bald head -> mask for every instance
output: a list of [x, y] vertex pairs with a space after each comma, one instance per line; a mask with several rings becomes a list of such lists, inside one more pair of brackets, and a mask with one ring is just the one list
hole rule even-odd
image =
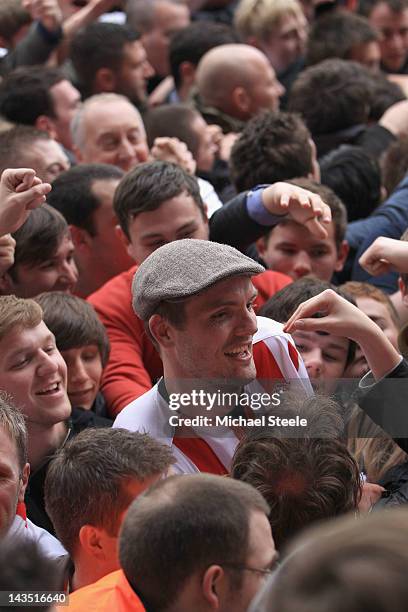
[[248, 119], [262, 110], [277, 110], [279, 103], [279, 97], [283, 94], [284, 89], [277, 80], [275, 73], [264, 53], [252, 46], [243, 44], [228, 44], [215, 47], [206, 53], [199, 63], [196, 74], [196, 81], [200, 97], [205, 105], [214, 106], [220, 110], [240, 119]]

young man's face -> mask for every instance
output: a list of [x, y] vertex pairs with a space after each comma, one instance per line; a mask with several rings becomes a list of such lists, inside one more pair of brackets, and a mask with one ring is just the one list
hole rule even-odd
[[24, 497], [24, 490], [22, 474], [20, 472], [19, 459], [16, 444], [10, 437], [6, 430], [0, 427], [0, 537], [5, 536], [10, 528], [16, 515], [16, 509], [18, 501], [23, 501]]
[[70, 168], [70, 161], [60, 145], [55, 139], [49, 139], [38, 139], [29, 144], [22, 153], [22, 158], [21, 162], [27, 167], [35, 170], [37, 175], [42, 181], [51, 183], [63, 172]]
[[67, 370], [65, 362], [56, 347], [54, 337], [43, 321], [38, 325], [31, 328], [13, 327], [0, 341], [0, 388], [4, 390], [11, 395], [16, 405], [21, 408], [28, 427], [47, 429], [69, 418], [71, 411], [71, 406], [66, 392], [67, 380]]
[[103, 368], [100, 353], [97, 345], [92, 344], [61, 351], [62, 356], [67, 366], [68, 374], [68, 380], [67, 391], [70, 402], [73, 407], [80, 407], [87, 410], [91, 409], [100, 387]]
[[380, 40], [381, 58], [382, 63], [388, 72], [398, 72], [403, 66], [406, 61], [408, 53], [408, 8], [395, 12], [388, 6], [386, 2], [379, 2], [372, 10], [369, 18], [370, 24], [378, 30], [382, 36]]
[[74, 247], [69, 232], [63, 236], [57, 249], [53, 257], [40, 263], [34, 265], [24, 264], [20, 264], [15, 267], [14, 272], [13, 279], [8, 275], [11, 292], [19, 297], [26, 298], [33, 297], [43, 292], [55, 291], [72, 292], [78, 279], [78, 271], [74, 259]]
[[334, 272], [342, 270], [347, 253], [347, 246], [344, 242], [338, 251], [336, 246], [333, 222], [328, 229], [328, 237], [324, 239], [314, 237], [307, 228], [295, 222], [290, 221], [278, 224], [267, 237], [257, 240], [258, 251], [268, 268], [289, 275], [294, 281], [307, 275], [315, 275], [319, 280], [330, 281]]
[[123, 239], [127, 245], [129, 255], [140, 265], [151, 253], [163, 245], [179, 239], [191, 238], [208, 240], [208, 223], [192, 197], [183, 192], [176, 196], [163, 202], [156, 210], [140, 213], [129, 222], [128, 228], [130, 241], [122, 234]]
[[256, 371], [252, 353], [252, 339], [257, 329], [256, 315], [253, 308], [256, 292], [250, 278], [246, 276], [239, 276], [220, 281], [202, 293], [187, 300], [185, 304], [185, 323], [180, 330], [169, 324], [172, 344], [167, 355], [171, 363], [172, 375], [184, 379], [230, 380], [249, 381], [255, 379]]
[[154, 71], [147, 59], [146, 51], [139, 41], [126, 43], [123, 50], [123, 59], [117, 74], [116, 75], [116, 84], [115, 91], [120, 94], [127, 96], [131, 102], [137, 106], [145, 101], [147, 94], [147, 80], [154, 75]]
[[338, 379], [343, 378], [345, 371], [350, 341], [346, 338], [320, 332], [296, 331], [292, 335], [297, 348], [303, 359], [309, 376], [314, 387], [326, 393], [331, 394], [335, 391]]
[[260, 47], [266, 55], [274, 68], [279, 73], [285, 71], [289, 66], [303, 55], [307, 38], [307, 23], [306, 19], [300, 10], [298, 15], [288, 14], [282, 17], [279, 24], [273, 30], [268, 40], [262, 41]]

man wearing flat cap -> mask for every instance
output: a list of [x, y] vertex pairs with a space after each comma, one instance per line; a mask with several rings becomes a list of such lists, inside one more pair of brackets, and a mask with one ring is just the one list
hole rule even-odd
[[[256, 293], [251, 277], [263, 271], [263, 267], [232, 247], [204, 240], [184, 239], [167, 244], [154, 251], [139, 267], [133, 280], [133, 309], [143, 321], [163, 361], [164, 377], [149, 391], [127, 406], [117, 417], [114, 426], [143, 431], [172, 446], [176, 461], [175, 470], [181, 473], [193, 473], [199, 471], [227, 474], [241, 429], [249, 419], [242, 418], [242, 406], [229, 403], [236, 398], [252, 398], [254, 391], [260, 391], [254, 359], [254, 350], [260, 350], [271, 369], [261, 373], [280, 380], [297, 381], [304, 393], [312, 393], [305, 368], [289, 336], [282, 331], [282, 326], [276, 322], [256, 316], [253, 309]], [[250, 400], [246, 404], [245, 414], [254, 416]]]

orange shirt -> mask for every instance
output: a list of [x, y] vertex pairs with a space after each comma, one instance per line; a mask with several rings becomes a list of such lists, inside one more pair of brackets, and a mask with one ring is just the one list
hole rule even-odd
[[140, 600], [129, 584], [122, 570], [118, 570], [105, 576], [96, 582], [80, 589], [69, 595], [69, 604], [66, 606], [61, 606], [57, 608], [58, 612], [145, 612], [145, 609]]

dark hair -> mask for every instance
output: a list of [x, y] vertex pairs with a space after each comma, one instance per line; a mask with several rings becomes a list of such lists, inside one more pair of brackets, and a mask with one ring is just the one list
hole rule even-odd
[[97, 428], [83, 430], [60, 449], [48, 468], [45, 484], [45, 505], [59, 539], [68, 552], [72, 555], [76, 547], [79, 532], [82, 526], [88, 524], [98, 527], [102, 527], [111, 535], [117, 535], [121, 516], [133, 499], [125, 487], [132, 479], [142, 483], [166, 471], [174, 461], [170, 447], [163, 445], [145, 433], [133, 432], [123, 429]]
[[130, 171], [124, 176], [115, 192], [114, 199], [114, 208], [123, 232], [129, 238], [128, 228], [130, 220], [142, 212], [156, 210], [165, 201], [184, 193], [190, 195], [204, 217], [205, 213], [197, 180], [186, 172], [178, 165], [167, 162], [156, 161], [141, 164]]
[[304, 119], [313, 136], [335, 132], [367, 121], [371, 99], [370, 93], [371, 89], [367, 75], [368, 71], [359, 63], [338, 59], [328, 59], [314, 66], [310, 67], [300, 73], [292, 88], [289, 100], [289, 110], [300, 113]]
[[375, 512], [358, 521], [352, 516], [325, 523], [318, 527], [313, 527], [293, 542], [281, 571], [277, 572], [257, 601], [256, 612], [325, 612], [366, 612], [371, 609], [380, 612], [391, 612], [404, 609], [408, 598], [408, 583], [406, 577], [408, 554], [406, 543], [408, 532], [408, 517], [406, 508], [393, 508], [386, 512]]
[[0, 175], [6, 168], [19, 168], [25, 165], [24, 160], [25, 151], [38, 140], [47, 141], [51, 140], [49, 134], [30, 125], [17, 125], [0, 133]]
[[194, 158], [197, 156], [199, 145], [199, 139], [192, 129], [192, 125], [195, 119], [201, 116], [194, 108], [185, 104], [169, 104], [159, 106], [149, 111], [144, 115], [143, 120], [145, 125], [149, 149], [153, 146], [154, 140], [158, 137], [175, 137], [184, 142]]
[[385, 4], [394, 12], [398, 13], [402, 11], [408, 7], [408, 3], [407, 0], [359, 0], [358, 5], [358, 13], [366, 17], [370, 17], [371, 13], [375, 7], [379, 4]]
[[5, 2], [0, 3], [0, 36], [4, 38], [11, 46], [13, 38], [20, 30], [24, 26], [32, 23], [32, 18], [30, 14], [22, 5], [21, 0], [8, 0]]
[[49, 90], [55, 85], [67, 78], [58, 68], [49, 68], [42, 66], [33, 66], [28, 68], [18, 68], [6, 76], [0, 85], [0, 114], [6, 119], [15, 123], [30, 125], [34, 125], [37, 119], [41, 114], [52, 118], [56, 118], [53, 99]]
[[346, 206], [348, 222], [368, 217], [381, 202], [381, 175], [378, 161], [362, 148], [350, 145], [341, 145], [340, 147], [330, 152], [320, 160], [321, 182], [331, 188]]
[[234, 144], [230, 155], [230, 171], [232, 181], [238, 192], [253, 188], [255, 185], [274, 182], [307, 175], [312, 172], [313, 168], [311, 137], [310, 133], [300, 116], [293, 113], [274, 111], [267, 111], [249, 120], [246, 124], [241, 134]]
[[[345, 292], [331, 284], [313, 277], [304, 277], [288, 285], [274, 294], [262, 307], [259, 312], [259, 316], [265, 316], [281, 323], [286, 323], [298, 307], [301, 304], [307, 300], [318, 295], [327, 289], [331, 289], [343, 298], [356, 306], [355, 300]], [[349, 339], [349, 346], [346, 363], [346, 367], [354, 360], [356, 348], [356, 343]]]
[[401, 88], [398, 84], [390, 81], [384, 73], [376, 74], [369, 73], [367, 76], [371, 89], [370, 104], [369, 121], [374, 122], [378, 122], [388, 108], [400, 101], [406, 100], [406, 97]]
[[[358, 465], [343, 442], [330, 437], [321, 438], [302, 434], [302, 437], [276, 437], [272, 429], [251, 434], [241, 440], [232, 459], [231, 476], [254, 486], [265, 498], [271, 509], [269, 518], [276, 547], [279, 551], [294, 535], [307, 526], [315, 522], [340, 515], [352, 510], [356, 510], [361, 496], [361, 482]], [[305, 399], [300, 399], [294, 404], [293, 397], [287, 407], [294, 413], [307, 417], [309, 422], [310, 415], [326, 420], [330, 412], [334, 413], [340, 409], [332, 400], [319, 396]], [[281, 405], [280, 411], [287, 416], [286, 412]]]
[[231, 27], [223, 24], [206, 22], [204, 28], [202, 22], [193, 23], [177, 32], [173, 36], [170, 42], [169, 51], [169, 60], [172, 74], [177, 89], [181, 84], [180, 65], [184, 62], [188, 62], [197, 67], [200, 60], [206, 52], [215, 47], [220, 45], [240, 42], [239, 37]]
[[99, 22], [94, 22], [79, 31], [72, 39], [69, 55], [79, 81], [79, 87], [86, 97], [92, 94], [94, 81], [97, 71], [101, 68], [108, 68], [117, 72], [123, 62], [124, 46], [139, 39], [139, 34], [127, 26], [113, 23]]
[[309, 34], [307, 47], [306, 60], [306, 64], [309, 66], [316, 64], [326, 59], [335, 57], [346, 60], [352, 59], [351, 55], [354, 47], [358, 45], [369, 43], [378, 40], [379, 36], [378, 32], [372, 27], [366, 18], [346, 11], [341, 11], [330, 14], [315, 21]]
[[46, 292], [36, 296], [35, 301], [40, 304], [43, 311], [43, 320], [55, 337], [58, 350], [63, 351], [92, 344], [97, 344], [103, 367], [107, 363], [110, 349], [108, 336], [105, 328], [98, 318], [95, 311], [91, 305], [81, 298], [62, 292]]
[[67, 222], [59, 212], [45, 203], [39, 208], [32, 210], [29, 216], [23, 225], [16, 231], [12, 235], [16, 242], [14, 265], [7, 271], [15, 281], [17, 272], [17, 266], [22, 264], [30, 266], [34, 266], [53, 257], [55, 254], [63, 237], [69, 233]]
[[[27, 537], [21, 538], [16, 534], [2, 539], [0, 549], [0, 591], [24, 593], [28, 591], [57, 592], [60, 588], [61, 578], [55, 561], [44, 556], [37, 543]], [[51, 609], [51, 603], [37, 603], [34, 608], [39, 612], [45, 612]], [[33, 604], [21, 607], [21, 603], [19, 607], [22, 612], [27, 612], [31, 609]], [[0, 609], [4, 611], [10, 609], [6, 602]]]
[[[206, 474], [174, 476], [156, 484], [134, 502], [129, 509], [121, 530], [119, 552], [121, 566], [128, 580], [138, 591], [151, 609], [160, 612], [174, 603], [186, 580], [197, 572], [204, 572], [210, 564], [244, 564], [248, 554], [250, 513], [257, 510], [269, 514], [268, 505], [259, 492], [247, 484], [218, 476]], [[236, 573], [237, 587], [243, 576]]]
[[408, 171], [408, 136], [399, 138], [389, 146], [381, 157], [380, 162], [382, 173], [382, 179], [383, 185], [387, 192], [387, 196], [391, 195], [398, 185], [406, 175]]
[[69, 225], [73, 225], [86, 230], [92, 236], [96, 236], [95, 218], [94, 213], [100, 207], [100, 203], [92, 190], [94, 183], [98, 181], [120, 180], [124, 176], [124, 172], [115, 166], [106, 164], [80, 164], [59, 175], [53, 182], [53, 187], [51, 192], [47, 196], [47, 203], [60, 212], [64, 217]]

